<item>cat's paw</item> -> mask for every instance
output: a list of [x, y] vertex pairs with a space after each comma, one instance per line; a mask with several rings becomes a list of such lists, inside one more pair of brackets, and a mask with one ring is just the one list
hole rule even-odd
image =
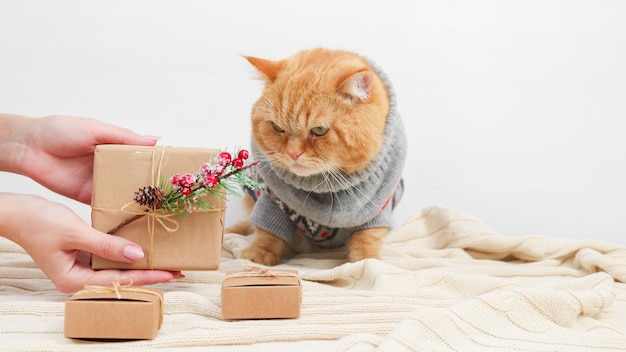
[[346, 244], [348, 251], [348, 260], [351, 262], [357, 262], [364, 259], [381, 259], [381, 251], [384, 241], [384, 239], [388, 232], [388, 229], [384, 228], [373, 228], [359, 231], [353, 234]]
[[353, 263], [356, 262], [366, 259], [376, 259], [380, 260], [381, 258], [380, 251], [376, 250], [367, 250], [363, 251], [350, 251], [348, 254], [348, 260]]
[[274, 253], [262, 247], [251, 246], [242, 251], [241, 258], [250, 260], [255, 263], [260, 264], [267, 266], [274, 266], [280, 263], [280, 255]]

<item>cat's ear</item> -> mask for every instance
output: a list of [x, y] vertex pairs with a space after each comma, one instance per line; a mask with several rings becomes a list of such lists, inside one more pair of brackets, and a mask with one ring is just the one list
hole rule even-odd
[[274, 82], [279, 72], [282, 67], [282, 61], [273, 61], [255, 57], [247, 56], [243, 57], [251, 64], [270, 82]]
[[346, 96], [351, 99], [355, 99], [361, 101], [365, 101], [369, 99], [373, 85], [374, 81], [374, 77], [372, 71], [362, 71], [354, 74], [350, 76], [340, 84], [338, 90], [339, 94]]

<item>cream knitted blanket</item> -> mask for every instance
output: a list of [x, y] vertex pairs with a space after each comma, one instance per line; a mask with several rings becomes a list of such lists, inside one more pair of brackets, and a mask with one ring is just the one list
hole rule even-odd
[[420, 212], [388, 237], [382, 261], [368, 260], [356, 263], [346, 263], [340, 250], [293, 256], [278, 267], [298, 270], [303, 280], [303, 299], [301, 317], [295, 320], [221, 321], [220, 316], [220, 284], [227, 271], [242, 269], [245, 261], [236, 259], [252, 238], [226, 233], [221, 270], [210, 272], [185, 272], [187, 278], [176, 283], [153, 286], [165, 291], [164, 323], [156, 339], [149, 341], [112, 342], [75, 341], [63, 338], [64, 300], [69, 296], [58, 292], [21, 248], [4, 239], [0, 240], [0, 350], [56, 351], [121, 350], [140, 348], [227, 351], [572, 351], [626, 351], [626, 246], [588, 240], [563, 240], [537, 236], [509, 237], [496, 234], [475, 218], [450, 208], [432, 207]]

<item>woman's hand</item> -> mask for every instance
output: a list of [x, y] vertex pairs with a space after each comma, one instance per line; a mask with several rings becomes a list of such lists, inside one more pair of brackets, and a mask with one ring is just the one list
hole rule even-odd
[[87, 204], [91, 202], [93, 161], [95, 147], [99, 144], [122, 144], [148, 146], [153, 146], [159, 138], [152, 136], [141, 136], [127, 129], [88, 118], [60, 115], [37, 118], [30, 118], [14, 115], [2, 115], [0, 118], [11, 121], [3, 138], [0, 134], [0, 149], [5, 156], [0, 156], [0, 169], [25, 175], [53, 191], [57, 193]]
[[7, 193], [0, 193], [0, 234], [22, 246], [40, 268], [52, 281], [59, 291], [68, 293], [82, 289], [85, 284], [96, 285], [110, 285], [113, 278], [124, 276], [132, 279], [135, 285], [142, 285], [167, 282], [184, 277], [179, 271], [143, 270], [92, 270], [89, 265], [89, 253], [93, 253], [105, 258], [121, 262], [130, 263], [143, 257], [142, 249], [137, 244], [118, 236], [112, 236], [96, 230], [87, 224], [77, 215], [65, 206], [36, 196]]

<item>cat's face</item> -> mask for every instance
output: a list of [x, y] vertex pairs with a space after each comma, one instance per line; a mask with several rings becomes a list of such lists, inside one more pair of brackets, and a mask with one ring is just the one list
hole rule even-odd
[[263, 76], [267, 83], [262, 96], [255, 104], [252, 111], [252, 137], [268, 162], [275, 164], [300, 176], [308, 176], [321, 173], [331, 175], [340, 172], [352, 173], [363, 169], [376, 157], [380, 150], [389, 108], [388, 90], [364, 58], [349, 52], [314, 49], [300, 52], [286, 60], [272, 61], [251, 57], [245, 57]]

